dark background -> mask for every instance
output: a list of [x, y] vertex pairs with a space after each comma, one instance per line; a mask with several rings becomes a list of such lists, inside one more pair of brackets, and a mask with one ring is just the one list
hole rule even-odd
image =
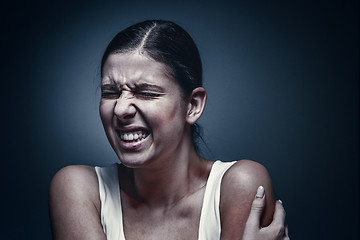
[[132, 1], [72, 3], [30, 1], [1, 4], [1, 76], [2, 120], [2, 134], [5, 138], [2, 178], [1, 205], [2, 209], [1, 239], [51, 239], [48, 215], [47, 194], [50, 179], [61, 167], [72, 164], [106, 165], [118, 160], [107, 142], [98, 114], [99, 86], [99, 67], [101, 56], [107, 44], [117, 32], [134, 23], [151, 18], [173, 20], [182, 26], [191, 34], [198, 45], [203, 59], [205, 84], [209, 97], [205, 113], [200, 121], [209, 150], [204, 147], [204, 155], [211, 159], [232, 160], [246, 158], [255, 160], [265, 165], [271, 174], [278, 198], [282, 199], [286, 209], [291, 239], [359, 239], [359, 124], [358, 105], [359, 101], [358, 40], [358, 1], [317, 1], [225, 1], [221, 3], [208, 1]]

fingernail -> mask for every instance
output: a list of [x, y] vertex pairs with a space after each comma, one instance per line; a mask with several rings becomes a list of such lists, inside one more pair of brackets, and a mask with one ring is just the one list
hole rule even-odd
[[281, 204], [283, 204], [281, 200], [279, 198], [278, 202]]
[[263, 186], [259, 186], [257, 190], [256, 197], [257, 198], [263, 198], [264, 196], [264, 190]]

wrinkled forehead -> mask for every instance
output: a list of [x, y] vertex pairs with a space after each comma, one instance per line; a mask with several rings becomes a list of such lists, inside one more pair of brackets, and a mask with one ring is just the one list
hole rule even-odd
[[169, 71], [167, 66], [163, 63], [156, 61], [146, 54], [144, 53], [140, 53], [135, 51], [135, 52], [120, 53], [116, 53], [110, 54], [106, 60], [102, 70], [102, 84], [109, 84], [124, 85], [128, 84], [133, 85], [137, 83], [166, 84], [172, 84], [176, 83]]

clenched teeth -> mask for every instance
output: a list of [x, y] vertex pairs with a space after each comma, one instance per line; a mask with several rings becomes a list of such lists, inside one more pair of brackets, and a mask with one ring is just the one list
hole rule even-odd
[[128, 141], [139, 141], [147, 137], [146, 133], [142, 133], [143, 132], [139, 133], [131, 133], [121, 134], [120, 136], [121, 140]]

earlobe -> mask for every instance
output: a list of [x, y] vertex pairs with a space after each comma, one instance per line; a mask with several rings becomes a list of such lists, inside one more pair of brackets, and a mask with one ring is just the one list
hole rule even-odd
[[191, 125], [197, 122], [197, 121], [201, 116], [204, 110], [206, 103], [207, 95], [206, 90], [202, 87], [198, 87], [193, 90], [188, 102], [187, 116], [186, 121]]

